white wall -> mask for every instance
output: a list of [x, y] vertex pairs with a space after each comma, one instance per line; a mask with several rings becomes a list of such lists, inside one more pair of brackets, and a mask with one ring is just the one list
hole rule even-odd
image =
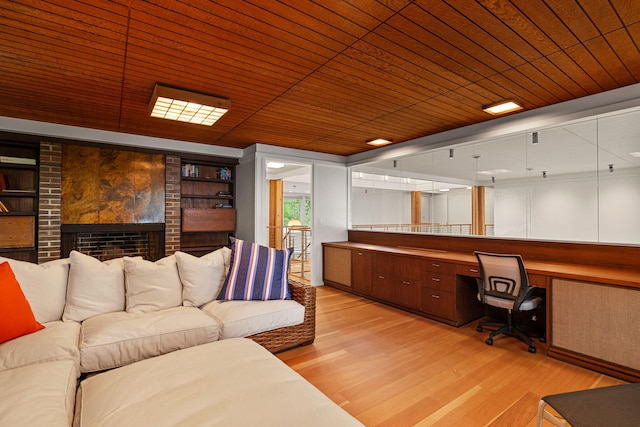
[[640, 171], [634, 169], [624, 176], [620, 173], [616, 172], [610, 175], [600, 176], [599, 185], [599, 237], [601, 241], [615, 243], [627, 243], [632, 241], [640, 244], [640, 222], [638, 218], [640, 213]]
[[407, 224], [411, 222], [410, 201], [410, 192], [398, 191], [383, 189], [374, 189], [354, 188], [351, 197], [351, 224]]
[[348, 190], [350, 186], [348, 181], [349, 177], [348, 170], [344, 165], [335, 165], [315, 163], [312, 169], [312, 242], [312, 285], [322, 285], [322, 242], [345, 241], [348, 237], [347, 229], [348, 219]]
[[[257, 144], [245, 150], [246, 155], [241, 160], [236, 172], [238, 183], [237, 193], [247, 190], [250, 197], [241, 196], [238, 200], [238, 210], [244, 209], [251, 210], [253, 217], [251, 222], [251, 215], [238, 216], [237, 233], [239, 238], [247, 238], [252, 235], [251, 240], [262, 245], [268, 245], [268, 235], [269, 189], [266, 177], [266, 160], [275, 158], [297, 164], [308, 164], [312, 166], [312, 237], [311, 260], [312, 272], [311, 285], [322, 285], [322, 242], [347, 240], [348, 214], [348, 190], [350, 186], [348, 179], [348, 170], [344, 164], [344, 158], [340, 156], [327, 155], [311, 152]], [[250, 193], [252, 184], [255, 190]]]
[[601, 172], [599, 176], [591, 175], [568, 175], [526, 182], [516, 182], [496, 185], [494, 189], [494, 200], [496, 236], [557, 240], [580, 241], [596, 241], [610, 243], [640, 243], [640, 223], [637, 219], [640, 208], [640, 170], [633, 168], [617, 170], [613, 173]]
[[256, 241], [256, 232], [255, 228], [256, 218], [256, 199], [259, 194], [256, 190], [256, 162], [255, 157], [253, 153], [240, 159], [239, 163], [236, 167], [235, 185], [236, 185], [235, 193], [236, 221], [236, 237], [243, 240], [252, 241]]

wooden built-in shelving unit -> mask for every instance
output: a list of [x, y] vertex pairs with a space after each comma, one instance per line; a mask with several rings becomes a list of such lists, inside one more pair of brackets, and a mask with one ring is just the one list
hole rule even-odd
[[235, 200], [235, 163], [221, 159], [195, 159], [183, 158], [181, 172], [181, 250], [198, 256], [229, 244], [229, 237], [235, 234], [236, 219]]
[[39, 145], [25, 142], [0, 141], [0, 255], [32, 262], [37, 261], [38, 190], [39, 182]]

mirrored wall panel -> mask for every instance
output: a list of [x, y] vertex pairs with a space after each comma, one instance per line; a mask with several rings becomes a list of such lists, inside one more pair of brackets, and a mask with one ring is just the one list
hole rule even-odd
[[352, 167], [351, 228], [357, 229], [461, 235], [477, 235], [544, 240], [598, 242], [630, 244], [640, 243], [640, 138], [640, 109], [632, 109], [547, 128], [541, 128], [466, 144], [426, 151], [420, 154]]

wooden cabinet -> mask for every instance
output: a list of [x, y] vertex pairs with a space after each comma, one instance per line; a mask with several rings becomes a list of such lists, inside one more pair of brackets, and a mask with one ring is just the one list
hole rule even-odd
[[222, 159], [195, 159], [183, 158], [181, 168], [181, 250], [199, 256], [229, 244], [229, 237], [235, 234], [236, 219], [234, 178], [235, 174], [235, 163], [226, 161]]
[[551, 284], [551, 329], [549, 355], [559, 359], [573, 363], [630, 381], [637, 382], [640, 377], [640, 320], [640, 289], [633, 287], [622, 287], [586, 281], [553, 278]]
[[33, 262], [37, 262], [37, 235], [39, 168], [39, 144], [0, 141], [0, 255]]
[[371, 252], [360, 250], [353, 250], [351, 253], [351, 284], [354, 290], [367, 295], [372, 295], [372, 256]]
[[429, 260], [425, 261], [425, 278], [421, 293], [421, 310], [428, 314], [452, 321], [455, 321], [455, 289], [456, 285], [455, 270], [456, 265]]
[[323, 272], [323, 280], [347, 287], [351, 287], [352, 281], [351, 249], [328, 247], [324, 247], [323, 252], [324, 265]]
[[420, 287], [422, 283], [422, 260], [417, 258], [386, 254], [376, 253], [373, 257], [372, 295], [382, 300], [398, 304], [404, 307], [416, 309], [420, 306], [419, 299]]

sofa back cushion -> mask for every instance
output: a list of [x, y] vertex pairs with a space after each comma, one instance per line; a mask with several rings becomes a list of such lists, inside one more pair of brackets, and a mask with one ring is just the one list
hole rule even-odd
[[231, 263], [229, 271], [218, 299], [227, 300], [260, 300], [291, 299], [288, 282], [289, 261], [294, 248], [282, 250], [267, 247], [237, 239], [231, 238], [232, 244]]
[[0, 257], [0, 262], [8, 262], [22, 290], [30, 305], [36, 320], [40, 323], [61, 320], [65, 304], [70, 260], [68, 258], [37, 264]]
[[182, 305], [182, 285], [179, 276], [175, 254], [153, 262], [138, 258], [124, 257], [126, 297], [126, 311], [132, 313], [150, 312]]
[[199, 307], [215, 299], [218, 295], [226, 276], [229, 266], [231, 249], [224, 247], [198, 258], [190, 254], [179, 251], [175, 253], [179, 273], [183, 288], [182, 292], [183, 304], [185, 306]]
[[1, 262], [0, 268], [0, 343], [11, 340], [15, 338], [35, 332], [44, 328], [41, 324], [37, 322], [29, 304], [8, 262]]
[[119, 258], [102, 262], [95, 258], [73, 250], [70, 254], [70, 267], [67, 294], [67, 300], [63, 315], [63, 320], [80, 322], [90, 317], [109, 312], [124, 311], [125, 305], [124, 265], [123, 258]]

